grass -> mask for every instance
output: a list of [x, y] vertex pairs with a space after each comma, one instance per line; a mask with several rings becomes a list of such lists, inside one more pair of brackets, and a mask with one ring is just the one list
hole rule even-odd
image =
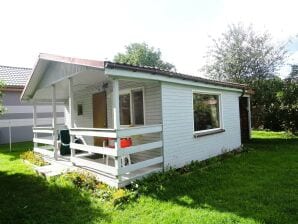
[[0, 146], [0, 223], [209, 223], [245, 223], [249, 224], [262, 223], [298, 223], [298, 139], [286, 133], [266, 132], [253, 132], [254, 139], [246, 146], [249, 150], [203, 169], [197, 167], [188, 173], [172, 176], [157, 184], [149, 181], [144, 182], [142, 194], [138, 200], [129, 204], [122, 209], [116, 209], [109, 205], [96, 199], [86, 192], [78, 190], [68, 183], [60, 180], [48, 181], [35, 175], [28, 165], [23, 164], [19, 158], [19, 154], [26, 149], [32, 147], [31, 143], [14, 144], [12, 153], [8, 151], [8, 146]]

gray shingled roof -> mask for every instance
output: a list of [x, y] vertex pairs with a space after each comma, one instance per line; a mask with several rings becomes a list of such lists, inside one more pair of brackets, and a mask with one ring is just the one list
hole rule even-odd
[[196, 76], [188, 75], [180, 73], [165, 70], [158, 68], [147, 66], [138, 66], [122, 63], [117, 63], [113, 62], [105, 61], [105, 67], [113, 69], [113, 68], [124, 69], [134, 71], [138, 71], [161, 75], [164, 76], [174, 78], [185, 80], [189, 80], [191, 81], [198, 82], [215, 85], [227, 87], [250, 90], [250, 89], [247, 85], [243, 84], [213, 80], [200, 77]]
[[0, 64], [0, 80], [4, 81], [5, 85], [8, 86], [22, 87], [25, 86], [28, 79], [32, 71], [32, 69], [28, 68], [15, 67], [7, 66], [1, 66]]

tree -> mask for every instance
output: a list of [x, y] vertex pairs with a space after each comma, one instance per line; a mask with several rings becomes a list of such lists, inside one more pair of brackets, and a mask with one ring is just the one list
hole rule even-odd
[[293, 82], [298, 83], [298, 65], [291, 65], [291, 72], [285, 80], [288, 82]]
[[251, 26], [246, 28], [241, 24], [233, 25], [228, 26], [227, 32], [223, 33], [219, 39], [213, 39], [213, 46], [211, 46], [207, 55], [208, 61], [204, 69], [207, 75], [211, 78], [219, 80], [229, 81], [243, 83], [251, 83], [252, 81], [271, 78], [273, 77], [278, 67], [283, 64], [286, 54], [285, 45], [280, 45], [278, 46], [272, 43], [272, 39], [270, 34], [266, 32], [262, 33], [256, 33]]
[[248, 84], [255, 92], [251, 100], [253, 118], [252, 123], [254, 128], [265, 127], [277, 130], [281, 128], [279, 122], [279, 103], [276, 97], [277, 92], [281, 91], [284, 82], [274, 74], [283, 63], [287, 53], [284, 45], [277, 45], [272, 42], [271, 36], [268, 32], [258, 33], [253, 30], [252, 26], [245, 27], [241, 24], [234, 24], [229, 26], [226, 32], [221, 35], [219, 39], [213, 39], [213, 44], [209, 49], [207, 56], [207, 63], [203, 69], [210, 78], [223, 81], [228, 81]]
[[2, 89], [4, 88], [4, 84], [0, 79], [0, 115], [4, 113], [4, 109], [5, 109], [3, 106], [2, 102], [3, 94]]
[[280, 110], [283, 115], [282, 124], [283, 129], [291, 131], [293, 133], [297, 133], [298, 131], [298, 77], [298, 65], [292, 65], [292, 70], [290, 74], [289, 74], [287, 78], [285, 78], [282, 90], [277, 93], [277, 98], [279, 102], [280, 106]]
[[125, 47], [127, 52], [123, 53], [119, 53], [114, 57], [114, 61], [118, 63], [122, 63], [139, 66], [145, 66], [156, 67], [162, 69], [171, 71], [175, 71], [176, 70], [174, 65], [167, 62], [164, 62], [161, 58], [161, 51], [158, 49], [153, 48], [155, 47], [150, 47], [145, 43], [133, 43]]

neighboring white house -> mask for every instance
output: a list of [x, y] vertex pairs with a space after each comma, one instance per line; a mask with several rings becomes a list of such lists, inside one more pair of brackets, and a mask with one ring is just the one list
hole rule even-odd
[[[5, 84], [5, 88], [1, 90], [4, 94], [3, 99], [3, 104], [5, 108], [5, 113], [2, 115], [0, 115], [0, 144], [5, 144], [10, 142], [14, 142], [31, 141], [33, 136], [32, 130], [33, 122], [33, 109], [32, 105], [28, 104], [21, 104], [20, 99], [21, 94], [26, 83], [33, 69], [27, 68], [16, 67], [8, 66], [0, 66], [0, 78]], [[47, 105], [42, 105], [44, 106], [40, 106], [39, 115], [41, 124], [47, 125], [51, 124], [51, 106]], [[63, 114], [64, 110], [61, 106], [58, 109], [58, 117], [61, 117], [63, 123]]]
[[[35, 151], [54, 157], [57, 161], [61, 158], [68, 159], [75, 165], [96, 172], [101, 180], [113, 186], [122, 186], [149, 173], [163, 170], [169, 167], [181, 167], [195, 160], [201, 161], [220, 154], [226, 151], [236, 149], [241, 146], [241, 135], [244, 140], [250, 137], [250, 127], [249, 92], [246, 86], [241, 84], [221, 82], [162, 70], [148, 67], [141, 67], [109, 62], [72, 58], [46, 54], [40, 54], [39, 58], [30, 78], [22, 94], [22, 101], [30, 102], [36, 105], [40, 102], [52, 102], [53, 110], [52, 127], [38, 127], [36, 116], [34, 120], [34, 133]], [[58, 125], [55, 111], [57, 102], [63, 103], [65, 107], [65, 127], [70, 130], [71, 140], [71, 155], [67, 157], [59, 155], [57, 136]], [[84, 144], [75, 143], [75, 137], [83, 140]], [[48, 137], [43, 136], [47, 133]]]

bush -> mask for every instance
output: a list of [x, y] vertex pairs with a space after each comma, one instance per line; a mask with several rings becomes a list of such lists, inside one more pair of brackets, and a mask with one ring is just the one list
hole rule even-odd
[[61, 178], [63, 178], [71, 182], [75, 186], [80, 189], [88, 191], [96, 197], [100, 199], [102, 201], [111, 202], [113, 206], [118, 207], [120, 207], [125, 204], [132, 200], [132, 199], [136, 197], [136, 194], [134, 190], [122, 189], [116, 189], [98, 181], [95, 176], [88, 172], [82, 172], [73, 172], [62, 175]]
[[84, 189], [94, 191], [96, 188], [98, 182], [95, 177], [91, 174], [87, 172], [72, 172], [64, 175], [64, 177], [68, 180], [69, 180], [77, 187], [81, 189]]
[[289, 131], [293, 133], [297, 133], [298, 131], [298, 84], [294, 82], [286, 82], [283, 87], [282, 91], [278, 92], [277, 95], [277, 99], [279, 100], [280, 104], [280, 110], [282, 115], [282, 126], [284, 130]]
[[259, 129], [268, 129], [274, 131], [289, 131], [293, 133], [298, 132], [298, 83], [280, 79], [281, 78], [276, 78], [268, 80], [260, 80], [251, 84], [252, 88], [255, 90], [255, 94], [251, 97], [252, 113], [252, 123], [254, 128]]
[[112, 202], [113, 206], [118, 207], [120, 207], [135, 199], [137, 195], [135, 191], [131, 191], [127, 189], [119, 189], [114, 192], [113, 191], [112, 198]]
[[37, 153], [34, 152], [30, 150], [31, 151], [27, 151], [20, 154], [20, 158], [24, 160], [26, 160], [35, 165], [40, 166], [44, 166], [50, 164], [48, 163], [43, 159], [41, 154]]
[[164, 193], [165, 188], [164, 187], [165, 184], [170, 182], [179, 175], [184, 175], [188, 173], [195, 171], [193, 170], [198, 170], [202, 171], [209, 168], [213, 166], [217, 166], [225, 160], [233, 157], [242, 153], [246, 153], [250, 150], [247, 148], [241, 147], [231, 151], [226, 149], [222, 150], [223, 154], [201, 161], [193, 161], [189, 164], [177, 169], [172, 169], [174, 168], [169, 167], [167, 171], [163, 173], [156, 173], [151, 175], [144, 179], [136, 181], [135, 185], [136, 183], [138, 190], [134, 192], [140, 192], [140, 194], [144, 193], [153, 192], [157, 192], [160, 196], [160, 194]]

